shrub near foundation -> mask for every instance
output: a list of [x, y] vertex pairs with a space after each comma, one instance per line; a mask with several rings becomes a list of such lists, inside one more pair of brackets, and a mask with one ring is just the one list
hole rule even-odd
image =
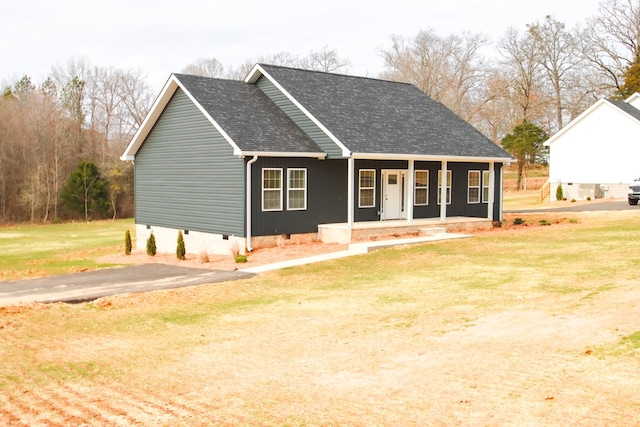
[[184, 240], [183, 235], [181, 229], [178, 234], [177, 242], [176, 255], [177, 259], [181, 260], [185, 260], [185, 256], [186, 252]]
[[147, 240], [146, 251], [149, 256], [155, 256], [157, 251], [154, 233], [152, 232]]

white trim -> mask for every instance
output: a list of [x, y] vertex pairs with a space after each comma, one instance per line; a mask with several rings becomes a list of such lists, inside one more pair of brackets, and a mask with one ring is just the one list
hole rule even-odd
[[355, 202], [354, 198], [355, 188], [355, 160], [350, 156], [347, 160], [348, 167], [347, 192], [348, 192], [347, 197], [347, 222], [348, 228], [352, 228], [354, 223], [354, 209]]
[[[482, 171], [473, 169], [474, 170], [468, 170], [467, 191], [467, 204], [480, 204], [482, 200], [482, 193], [481, 195], [482, 187]], [[471, 173], [478, 173], [478, 186], [471, 186]], [[477, 196], [477, 201], [470, 201], [470, 190], [475, 187], [478, 191]]]
[[[414, 192], [419, 189], [424, 190], [426, 190], [426, 199], [425, 203], [417, 203], [414, 195], [413, 205], [416, 206], [428, 206], [429, 204], [429, 170], [427, 169], [415, 169], [414, 174], [414, 189], [413, 187]], [[415, 174], [419, 172], [423, 172], [427, 174], [427, 179], [426, 186], [423, 186], [417, 187], [415, 178]]]
[[[485, 168], [485, 170], [481, 170], [481, 203], [489, 203], [490, 199], [491, 184], [490, 169], [486, 170]], [[485, 194], [483, 189], [487, 188], [487, 197], [485, 198], [484, 196]], [[487, 176], [486, 181], [485, 179], [485, 172]]]
[[241, 151], [237, 153], [234, 152], [234, 155], [250, 157], [256, 156], [265, 157], [288, 157], [311, 158], [317, 158], [322, 160], [327, 157], [327, 153], [320, 153], [298, 152], [272, 152], [250, 151]]
[[252, 164], [259, 160], [257, 155], [251, 159], [247, 161], [246, 166], [246, 193], [245, 197], [246, 203], [246, 247], [247, 251], [251, 252], [253, 250], [252, 245], [252, 187], [251, 183], [252, 175]]
[[355, 152], [350, 155], [355, 159], [370, 160], [404, 160], [427, 161], [439, 161], [462, 162], [485, 163], [492, 162], [509, 164], [516, 162], [516, 159], [499, 157], [476, 157], [458, 156], [436, 155], [408, 154], [367, 153], [357, 153]]
[[415, 163], [413, 160], [409, 160], [407, 178], [407, 209], [407, 223], [412, 225], [413, 221], [414, 209], [414, 204], [415, 168]]
[[[442, 162], [442, 168], [438, 170], [438, 192], [440, 201], [436, 200], [438, 205], [442, 205], [442, 200], [446, 201], [445, 205], [452, 205], [452, 196], [451, 192], [452, 184], [452, 171], [447, 169], [447, 162]], [[446, 172], [444, 183], [441, 177]], [[450, 195], [447, 198], [447, 192]], [[449, 192], [445, 191], [449, 188]], [[451, 180], [448, 178], [451, 177]], [[451, 183], [448, 182], [451, 181]]]
[[[264, 212], [275, 212], [283, 210], [283, 191], [284, 183], [283, 168], [272, 168], [266, 167], [261, 169], [261, 210]], [[280, 171], [280, 188], [269, 188], [265, 189], [264, 185], [265, 175], [264, 177], [265, 171]], [[280, 195], [279, 202], [279, 208], [265, 209], [265, 200], [264, 196], [266, 191], [272, 192], [279, 191]]]
[[[358, 208], [376, 208], [376, 178], [377, 173], [376, 169], [358, 169]], [[365, 190], [373, 190], [373, 205], [361, 205], [361, 191], [364, 189], [361, 185], [361, 174], [366, 171], [367, 172], [373, 172], [373, 187], [364, 187]]]
[[[300, 211], [307, 210], [307, 174], [307, 168], [287, 168], [287, 211]], [[303, 207], [293, 208], [290, 207], [290, 202], [291, 198], [290, 193], [291, 190], [296, 191], [304, 191], [304, 198]], [[291, 177], [289, 173], [293, 171], [304, 171], [304, 186], [300, 188], [296, 187], [291, 187]]]
[[630, 114], [609, 101], [609, 99], [601, 98], [590, 107], [573, 120], [566, 126], [559, 131], [547, 140], [543, 145], [549, 147], [559, 138], [583, 120], [595, 110], [604, 104], [635, 122], [636, 124], [640, 124], [640, 121]]
[[[445, 222], [447, 217], [446, 213], [447, 209], [447, 186], [449, 174], [447, 168], [447, 161], [443, 160], [441, 163], [441, 168], [439, 171], [440, 190], [439, 192], [441, 203], [437, 204], [440, 206], [440, 218], [441, 222]], [[444, 203], [441, 202], [444, 200]]]
[[238, 155], [242, 152], [234, 141], [210, 115], [204, 108], [182, 84], [174, 74], [171, 74], [147, 115], [121, 157], [121, 160], [133, 161], [137, 152], [173, 96], [178, 88], [182, 89], [190, 100], [216, 129], [231, 146], [234, 150], [234, 154]]
[[302, 112], [332, 140], [341, 150], [344, 157], [349, 157], [351, 154], [350, 150], [330, 131], [283, 87], [268, 73], [264, 70], [260, 64], [256, 64], [245, 79], [245, 83], [255, 83], [262, 74], [265, 77]]
[[[495, 215], [493, 214], [495, 202], [495, 167], [494, 163], [489, 163], [489, 189], [488, 212], [488, 219], [493, 220]], [[500, 219], [501, 217], [501, 209], [500, 207]], [[502, 200], [503, 197], [499, 198]]]

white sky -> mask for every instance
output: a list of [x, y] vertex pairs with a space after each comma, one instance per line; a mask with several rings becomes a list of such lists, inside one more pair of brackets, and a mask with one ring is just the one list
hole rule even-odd
[[71, 59], [84, 59], [94, 66], [139, 70], [148, 77], [147, 81], [153, 91], [159, 91], [170, 73], [181, 71], [185, 66], [201, 57], [215, 57], [226, 66], [235, 66], [258, 57], [285, 51], [302, 56], [326, 46], [351, 61], [350, 74], [373, 76], [382, 70], [383, 64], [378, 50], [389, 47], [392, 33], [412, 38], [422, 29], [434, 28], [441, 36], [466, 31], [485, 34], [496, 42], [510, 26], [524, 31], [525, 24], [542, 20], [549, 14], [570, 26], [598, 13], [599, 0], [538, 0], [523, 2], [512, 0], [328, 0], [305, 1], [301, 0], [60, 0], [0, 0], [0, 83], [12, 84], [26, 74], [37, 84], [42, 82], [53, 66], [64, 66]]

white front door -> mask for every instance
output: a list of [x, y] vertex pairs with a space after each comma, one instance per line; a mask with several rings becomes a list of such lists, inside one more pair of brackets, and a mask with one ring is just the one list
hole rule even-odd
[[385, 220], [406, 218], [407, 170], [383, 170], [382, 173], [383, 184], [382, 189], [382, 206], [381, 219]]

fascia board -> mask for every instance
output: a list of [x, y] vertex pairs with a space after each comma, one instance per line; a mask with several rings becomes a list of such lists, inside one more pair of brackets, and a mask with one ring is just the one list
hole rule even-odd
[[556, 133], [543, 143], [544, 146], [549, 147], [559, 138], [580, 122], [586, 118], [589, 114], [600, 106], [607, 101], [603, 97], [597, 101], [590, 107], [573, 120], [566, 126]]
[[249, 151], [241, 151], [238, 153], [234, 153], [234, 154], [247, 157], [251, 156], [268, 157], [291, 157], [310, 158], [314, 158], [323, 159], [327, 157], [327, 154], [323, 152], [311, 153], [313, 152], [283, 152]]
[[442, 161], [483, 163], [487, 162], [504, 163], [516, 163], [518, 159], [506, 157], [480, 157], [458, 156], [446, 156], [411, 154], [398, 154], [376, 153], [352, 153], [352, 157], [355, 159], [368, 160], [407, 160], [430, 161]]
[[301, 111], [333, 141], [341, 150], [343, 156], [348, 157], [350, 156], [351, 152], [337, 137], [316, 118], [282, 86], [257, 63], [245, 79], [245, 82], [250, 83], [255, 83], [261, 75], [264, 76]]
[[182, 84], [176, 76], [172, 74], [154, 103], [150, 111], [125, 151], [121, 157], [121, 160], [133, 161], [137, 152], [153, 127], [178, 87], [182, 89], [190, 100], [232, 147], [235, 154], [241, 151], [234, 141]]

